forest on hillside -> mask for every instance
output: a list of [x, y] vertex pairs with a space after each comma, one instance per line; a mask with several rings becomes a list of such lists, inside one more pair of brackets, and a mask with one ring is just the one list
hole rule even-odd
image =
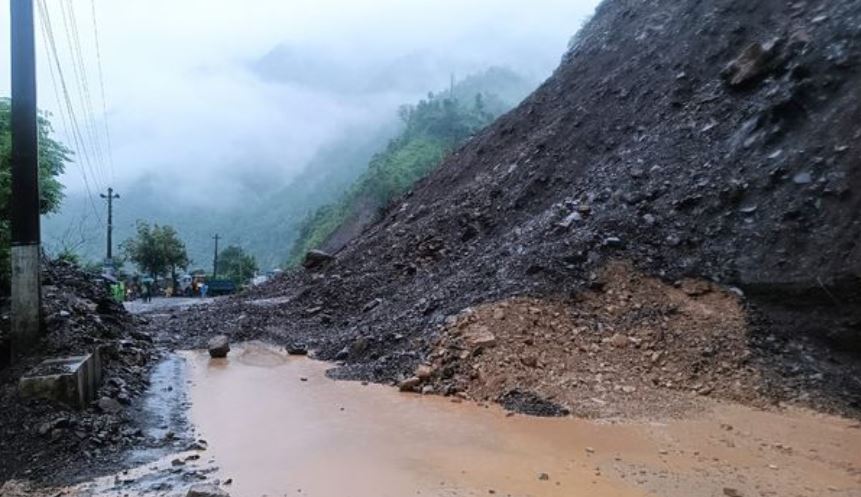
[[[366, 198], [362, 193], [372, 191], [374, 210], [422, 176], [439, 161], [444, 153], [475, 130], [515, 105], [534, 88], [535, 83], [508, 69], [494, 67], [455, 81], [453, 85], [413, 104], [405, 103], [399, 112], [393, 112], [384, 125], [371, 128], [352, 128], [317, 150], [299, 174], [286, 181], [277, 177], [261, 179], [264, 184], [284, 184], [259, 193], [245, 192], [236, 199], [213, 198], [204, 205], [194, 204], [155, 183], [144, 180], [121, 192], [122, 197], [114, 203], [114, 240], [118, 243], [134, 235], [139, 219], [174, 226], [185, 243], [191, 260], [190, 270], [211, 267], [214, 234], [220, 234], [226, 244], [241, 247], [256, 258], [263, 270], [279, 267], [291, 259], [291, 251], [313, 245], [335, 229], [348, 206], [347, 199]], [[75, 252], [85, 261], [100, 261], [104, 256], [105, 212], [98, 212], [103, 206], [93, 206], [85, 195], [68, 194], [59, 211], [44, 218], [43, 225], [46, 249], [51, 253]]]
[[[391, 140], [383, 151], [376, 153], [370, 161], [367, 169], [337, 201], [321, 207], [306, 217], [299, 228], [299, 234], [291, 250], [288, 264], [297, 264], [308, 250], [315, 248], [336, 250], [349, 238], [364, 226], [373, 221], [381, 210], [395, 198], [409, 190], [412, 185], [436, 167], [446, 155], [509, 108], [510, 104], [495, 94], [483, 92], [479, 79], [468, 78], [448, 91], [430, 95], [415, 105], [403, 105], [398, 113], [404, 127], [400, 134]], [[350, 232], [338, 238], [337, 233], [340, 228]]]

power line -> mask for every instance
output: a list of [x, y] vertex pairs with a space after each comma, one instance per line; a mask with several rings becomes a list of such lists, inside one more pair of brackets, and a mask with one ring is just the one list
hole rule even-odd
[[[57, 49], [50, 18], [50, 13], [44, 0], [38, 0], [38, 5], [43, 32], [46, 40], [46, 49], [49, 53], [49, 64], [53, 60], [60, 83], [60, 88], [68, 117], [69, 127], [72, 131], [71, 136], [78, 151], [78, 156], [82, 158], [81, 171], [89, 200], [97, 219], [103, 224], [95, 202], [86, 170], [88, 168], [94, 182], [98, 181], [93, 172], [92, 162], [77, 120], [71, 100]], [[51, 72], [53, 79], [54, 75], [53, 68]], [[60, 108], [62, 113], [63, 106], [61, 104]], [[67, 121], [63, 119], [64, 125]], [[55, 82], [55, 92], [56, 90], [56, 79]]]
[[106, 176], [104, 164], [104, 155], [102, 151], [101, 142], [95, 121], [91, 95], [89, 89], [89, 79], [87, 75], [87, 69], [84, 59], [73, 5], [67, 0], [60, 3], [63, 25], [71, 59], [73, 72], [78, 90], [78, 96], [83, 117], [84, 128], [89, 137], [93, 153], [95, 157], [95, 168], [98, 172], [102, 187], [106, 182]]
[[103, 120], [107, 147], [111, 181], [112, 184], [115, 183], [115, 170], [113, 157], [111, 136], [108, 121], [107, 112], [103, 71], [102, 66], [98, 24], [96, 11], [95, 0], [91, 0], [91, 7], [95, 45], [95, 49], [101, 98], [102, 102]]

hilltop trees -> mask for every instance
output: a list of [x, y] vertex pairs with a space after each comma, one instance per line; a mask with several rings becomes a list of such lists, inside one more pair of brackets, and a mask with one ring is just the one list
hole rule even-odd
[[489, 123], [501, 112], [497, 97], [479, 92], [460, 98], [461, 91], [456, 86], [452, 91], [436, 95], [432, 93], [415, 105], [403, 105], [397, 113], [405, 125], [400, 135], [390, 141], [385, 150], [373, 156], [366, 170], [338, 202], [321, 207], [307, 217], [299, 228], [299, 235], [291, 250], [289, 263], [297, 263], [307, 250], [318, 247], [328, 239], [351, 214], [370, 205], [374, 209], [381, 209], [396, 197], [404, 193], [417, 181], [432, 171], [447, 154]]
[[259, 269], [255, 257], [247, 253], [240, 246], [231, 245], [224, 249], [219, 253], [218, 262], [219, 276], [232, 280], [238, 286], [252, 278]]
[[[56, 212], [63, 197], [63, 187], [58, 178], [71, 158], [71, 151], [62, 144], [51, 138], [53, 130], [47, 114], [41, 113], [38, 119], [39, 157], [38, 157], [40, 188], [40, 210], [42, 214]], [[3, 97], [0, 101], [0, 288], [7, 289], [9, 282], [10, 219], [11, 175], [11, 129], [10, 124], [11, 100]]]
[[184, 243], [180, 240], [176, 231], [173, 227], [169, 226], [150, 225], [143, 221], [138, 221], [136, 237], [125, 240], [121, 245], [121, 249], [131, 262], [135, 264], [141, 272], [153, 276], [169, 274], [174, 278], [178, 269], [187, 267], [190, 263]]

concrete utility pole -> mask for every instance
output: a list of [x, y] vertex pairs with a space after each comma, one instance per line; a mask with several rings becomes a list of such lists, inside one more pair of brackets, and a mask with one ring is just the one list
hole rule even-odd
[[40, 246], [40, 206], [38, 160], [38, 136], [35, 61], [34, 23], [32, 0], [10, 0], [11, 37], [11, 205], [11, 321], [13, 357], [18, 356], [38, 339], [40, 333], [41, 315]]
[[220, 237], [217, 233], [213, 238], [215, 242], [214, 249], [213, 272], [213, 279], [217, 278], [218, 270], [218, 244]]
[[113, 193], [113, 188], [109, 187], [107, 191], [107, 195], [103, 194], [100, 194], [101, 198], [107, 199], [108, 208], [107, 227], [107, 239], [106, 264], [113, 266], [112, 265], [112, 231], [113, 227], [112, 218], [112, 205], [114, 199], [120, 199], [119, 195]]

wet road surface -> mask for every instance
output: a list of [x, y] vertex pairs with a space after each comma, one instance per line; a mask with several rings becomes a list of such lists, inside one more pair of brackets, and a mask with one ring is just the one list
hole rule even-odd
[[[288, 356], [280, 349], [251, 343], [234, 347], [227, 359], [210, 359], [205, 352], [182, 352], [183, 361], [167, 362], [161, 371], [167, 378], [176, 374], [175, 384], [188, 384], [189, 416], [202, 446], [180, 449], [154, 463], [64, 492], [70, 496], [184, 495], [191, 483], [216, 480], [235, 497], [284, 496], [349, 497], [458, 496], [610, 497], [645, 496], [676, 497], [786, 497], [861, 497], [861, 426], [858, 422], [804, 411], [766, 412], [720, 403], [704, 412], [691, 414], [689, 419], [658, 422], [599, 422], [569, 418], [554, 419], [511, 416], [494, 406], [452, 402], [449, 398], [400, 393], [390, 387], [329, 380], [324, 374], [329, 364]], [[157, 426], [170, 426], [175, 415], [169, 413]]]
[[123, 303], [126, 310], [133, 314], [137, 314], [157, 312], [163, 312], [180, 311], [185, 310], [192, 306], [199, 305], [208, 305], [214, 302], [217, 298], [174, 297], [170, 298], [161, 297], [157, 297], [148, 302], [144, 302], [140, 299]]
[[539, 496], [680, 496], [765, 495], [784, 496], [861, 495], [861, 430], [850, 421], [804, 413], [780, 414], [759, 412], [742, 407], [720, 406], [691, 420], [662, 423], [599, 423], [575, 419], [543, 419], [508, 415], [499, 408], [452, 402], [446, 398], [399, 393], [390, 387], [333, 381], [325, 377], [326, 364], [293, 357], [258, 344], [249, 344], [222, 360], [212, 360], [204, 353], [189, 353], [191, 418], [210, 445], [209, 453], [219, 466], [217, 477], [234, 480], [230, 492], [235, 496], [288, 495], [375, 497], [418, 495], [451, 496], [484, 495]]

